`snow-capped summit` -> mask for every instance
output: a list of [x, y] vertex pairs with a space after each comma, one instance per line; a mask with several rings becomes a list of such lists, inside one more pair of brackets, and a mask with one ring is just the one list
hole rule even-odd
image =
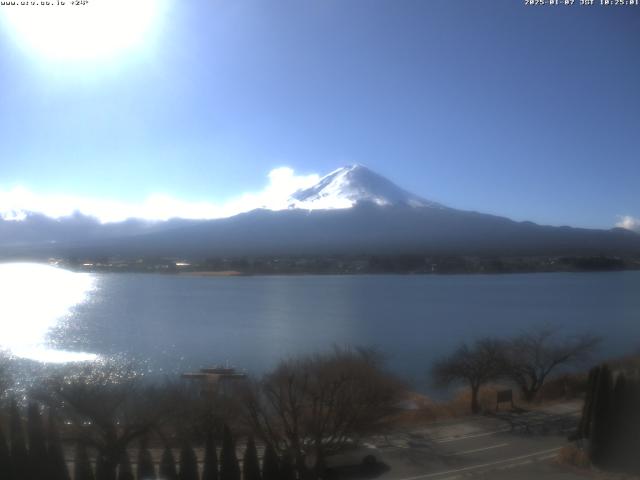
[[369, 202], [381, 206], [398, 206], [444, 208], [442, 205], [423, 199], [404, 190], [385, 178], [364, 166], [357, 164], [340, 168], [321, 178], [317, 184], [307, 189], [300, 190], [292, 195], [289, 204], [290, 208], [296, 208], [313, 210], [349, 208], [359, 203]]

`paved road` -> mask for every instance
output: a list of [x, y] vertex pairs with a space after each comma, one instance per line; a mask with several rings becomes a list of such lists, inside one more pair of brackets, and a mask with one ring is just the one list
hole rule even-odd
[[560, 480], [584, 479], [585, 478], [554, 463], [559, 448], [567, 444], [566, 435], [578, 422], [579, 405], [559, 406], [543, 412], [514, 413], [497, 417], [481, 417], [444, 423], [422, 429], [410, 430], [372, 439], [372, 444], [380, 451], [379, 457], [391, 468], [377, 478], [383, 480], [439, 480], [461, 478]]

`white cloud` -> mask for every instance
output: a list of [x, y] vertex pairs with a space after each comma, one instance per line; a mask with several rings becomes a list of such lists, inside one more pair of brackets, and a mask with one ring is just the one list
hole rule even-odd
[[616, 223], [616, 227], [618, 227], [633, 231], [640, 233], [640, 219], [632, 216], [626, 215], [623, 216], [621, 215], [618, 222]]
[[246, 193], [223, 203], [185, 201], [165, 194], [153, 194], [140, 203], [128, 203], [116, 200], [89, 198], [61, 194], [57, 195], [40, 195], [20, 186], [6, 190], [0, 189], [0, 218], [19, 221], [25, 217], [25, 212], [38, 212], [53, 218], [68, 216], [78, 211], [84, 214], [93, 216], [104, 222], [114, 222], [132, 218], [142, 218], [152, 220], [164, 220], [176, 217], [192, 219], [209, 219], [226, 217], [258, 208], [266, 208], [278, 210], [287, 208], [289, 196], [299, 189], [307, 188], [317, 183], [320, 178], [318, 174], [304, 175], [296, 175], [293, 169], [285, 166], [271, 170], [268, 175], [269, 183], [262, 191]]

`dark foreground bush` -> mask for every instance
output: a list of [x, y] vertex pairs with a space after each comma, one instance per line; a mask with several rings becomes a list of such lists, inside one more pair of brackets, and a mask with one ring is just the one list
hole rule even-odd
[[640, 456], [637, 449], [640, 444], [640, 379], [636, 376], [629, 378], [622, 372], [613, 372], [606, 364], [593, 369], [590, 373], [586, 399], [577, 436], [588, 440], [588, 455], [591, 462], [600, 468], [631, 473], [640, 473]]

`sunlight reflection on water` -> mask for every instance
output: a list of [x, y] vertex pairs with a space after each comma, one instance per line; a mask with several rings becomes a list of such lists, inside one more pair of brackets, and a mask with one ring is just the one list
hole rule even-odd
[[92, 353], [67, 351], [55, 349], [47, 337], [50, 331], [67, 319], [73, 307], [86, 301], [96, 285], [96, 280], [93, 275], [85, 273], [76, 273], [46, 265], [22, 263], [0, 264], [0, 347], [16, 357], [50, 363], [60, 363], [97, 360], [98, 356]]

